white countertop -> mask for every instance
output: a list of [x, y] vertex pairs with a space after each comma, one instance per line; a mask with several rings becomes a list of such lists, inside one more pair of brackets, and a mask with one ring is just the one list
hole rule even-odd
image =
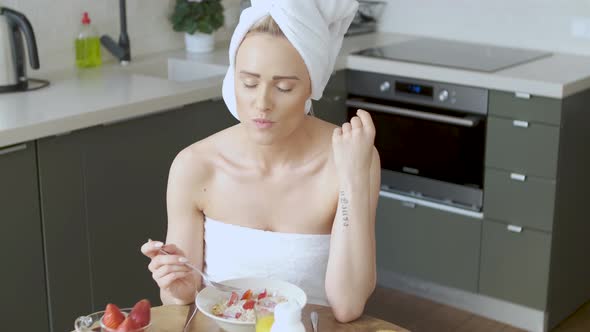
[[[164, 79], [165, 74], [137, 74], [138, 70], [145, 73], [152, 63], [160, 64], [160, 71], [165, 70], [163, 65], [168, 58], [190, 59], [198, 63], [227, 65], [227, 51], [225, 46], [209, 54], [188, 55], [183, 51], [167, 52], [134, 58], [132, 63], [126, 67], [111, 63], [96, 69], [77, 71], [72, 70], [54, 73], [39, 77], [32, 71], [29, 76], [51, 80], [51, 86], [39, 90], [20, 93], [0, 94], [0, 147], [98, 125], [137, 117], [213, 98], [220, 98], [223, 74], [203, 80], [180, 83]], [[336, 63], [336, 70], [347, 68], [494, 89], [526, 93], [555, 98], [562, 98], [590, 87], [590, 57], [560, 54], [491, 73], [485, 73], [387, 60], [371, 59], [348, 54], [362, 49], [401, 42], [416, 37], [396, 34], [376, 33], [345, 38], [340, 56]]]

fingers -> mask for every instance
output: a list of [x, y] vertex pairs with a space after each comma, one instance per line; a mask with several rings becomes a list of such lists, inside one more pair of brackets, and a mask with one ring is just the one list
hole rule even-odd
[[178, 272], [189, 272], [193, 271], [190, 268], [185, 265], [163, 265], [157, 269], [152, 272], [152, 277], [156, 280], [160, 279], [168, 275], [169, 274], [174, 274]]
[[165, 244], [162, 248], [163, 249], [170, 254], [173, 255], [185, 256], [185, 253], [173, 243], [167, 243], [169, 244]]
[[192, 273], [190, 272], [173, 272], [155, 280], [158, 286], [162, 289], [168, 289], [172, 284], [173, 283], [178, 280], [186, 277], [190, 275]]
[[357, 115], [351, 118], [349, 123], [345, 123], [342, 127], [343, 129], [343, 133], [347, 133], [351, 129], [369, 129], [367, 130], [374, 129], [374, 125], [371, 118], [370, 114], [366, 111], [361, 109], [357, 109]]
[[357, 115], [360, 120], [361, 120], [362, 124], [362, 126], [368, 130], [373, 130], [374, 132], [375, 128], [372, 119], [370, 115], [367, 111], [360, 109], [357, 110]]
[[350, 121], [351, 127], [354, 129], [362, 128], [363, 124], [358, 116], [354, 116]]
[[185, 263], [189, 261], [184, 256], [172, 255], [165, 255], [161, 254], [163, 255], [158, 255], [154, 257], [148, 265], [148, 269], [153, 272], [159, 269], [163, 266], [173, 265], [180, 266], [185, 266]]
[[[166, 289], [171, 286], [171, 284], [178, 280], [186, 277], [192, 274], [192, 269], [185, 264], [188, 261], [184, 255], [183, 251], [173, 244], [165, 244], [159, 241], [153, 241], [150, 239], [141, 246], [141, 252], [152, 260], [148, 265], [148, 269], [152, 272], [152, 277], [161, 289]], [[160, 253], [160, 249], [166, 250], [169, 254]]]
[[150, 258], [152, 258], [158, 255], [159, 251], [159, 249], [163, 247], [163, 243], [159, 241], [152, 241], [150, 238], [148, 241], [141, 246], [141, 253]]
[[342, 131], [344, 135], [348, 134], [351, 131], [352, 127], [350, 123], [348, 122], [347, 122], [342, 125]]

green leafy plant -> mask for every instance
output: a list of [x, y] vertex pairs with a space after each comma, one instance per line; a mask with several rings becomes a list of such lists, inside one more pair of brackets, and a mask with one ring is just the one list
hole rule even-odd
[[185, 32], [191, 34], [198, 32], [210, 34], [220, 28], [224, 23], [223, 7], [220, 0], [176, 0], [174, 10], [170, 18], [174, 31]]

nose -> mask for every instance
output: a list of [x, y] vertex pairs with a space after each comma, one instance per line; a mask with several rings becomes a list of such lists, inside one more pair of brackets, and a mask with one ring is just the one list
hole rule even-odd
[[272, 93], [268, 87], [260, 87], [262, 88], [258, 89], [257, 94], [255, 100], [255, 106], [256, 110], [261, 111], [267, 111], [271, 109], [272, 107], [272, 98], [271, 93]]

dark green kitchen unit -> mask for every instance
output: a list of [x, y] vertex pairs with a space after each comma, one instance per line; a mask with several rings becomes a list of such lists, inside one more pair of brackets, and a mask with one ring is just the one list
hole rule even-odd
[[376, 220], [377, 266], [381, 269], [403, 275], [433, 282], [455, 288], [473, 292], [477, 292], [479, 261], [479, 254], [481, 231], [481, 219], [469, 217], [387, 197], [382, 194], [379, 198]]
[[36, 149], [34, 141], [0, 148], [0, 233], [2, 237], [2, 249], [0, 253], [0, 260], [2, 264], [0, 279], [0, 326], [3, 331], [47, 331], [49, 327], [49, 321], [45, 277], [45, 267], [43, 255], [43, 243], [38, 186]]
[[74, 319], [81, 314], [103, 310], [107, 303], [112, 302], [122, 307], [131, 306], [142, 298], [147, 298], [156, 306], [160, 301], [158, 288], [147, 269], [148, 259], [141, 254], [140, 247], [148, 238], [164, 240], [167, 220], [166, 205], [166, 190], [169, 168], [176, 154], [189, 145], [237, 122], [228, 111], [221, 100], [202, 102], [140, 118], [88, 128], [65, 135], [39, 139], [39, 168], [47, 265], [50, 304], [52, 316], [52, 331], [70, 331]]
[[482, 293], [496, 296], [514, 303], [523, 304], [543, 311], [546, 307], [548, 284], [551, 241], [551, 234], [531, 229], [515, 230], [509, 225], [493, 221], [485, 220], [483, 226], [480, 289]]
[[525, 95], [512, 92], [491, 91], [489, 97], [489, 112], [486, 143], [484, 194], [484, 220], [482, 235], [479, 290], [482, 294], [545, 312], [548, 328], [552, 328], [590, 298], [590, 264], [585, 263], [587, 254], [590, 250], [590, 220], [587, 209], [590, 188], [590, 89], [559, 99]]
[[514, 174], [503, 170], [488, 168], [485, 175], [485, 181], [486, 185], [485, 192], [485, 213], [486, 217], [495, 220], [511, 221], [519, 225], [539, 230], [550, 231], [552, 230], [554, 216], [556, 181], [554, 179], [527, 177], [522, 181], [514, 178]]
[[322, 98], [318, 101], [313, 101], [313, 110], [316, 117], [340, 126], [347, 121], [347, 111], [345, 102], [347, 94], [346, 87], [346, 70], [342, 70], [338, 71], [335, 71], [331, 76], [324, 90]]

